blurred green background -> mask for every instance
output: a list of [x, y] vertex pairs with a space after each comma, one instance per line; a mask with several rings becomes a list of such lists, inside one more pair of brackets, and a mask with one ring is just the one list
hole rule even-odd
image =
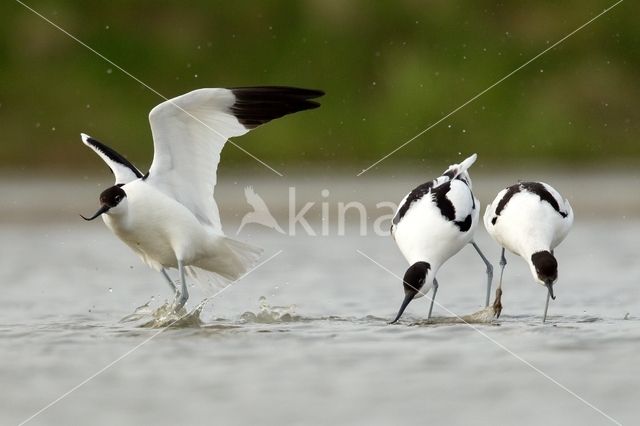
[[[322, 108], [275, 122], [235, 141], [277, 168], [315, 164], [327, 167], [362, 169], [410, 138], [606, 8], [615, 1], [539, 1], [535, 2], [473, 1], [271, 1], [249, 2], [205, 1], [30, 1], [24, 2], [169, 98], [197, 88], [280, 84], [323, 89]], [[640, 3], [626, 1], [410, 144], [384, 163], [384, 167], [417, 166], [424, 161], [452, 162], [460, 153], [477, 152], [489, 163], [566, 162], [584, 166], [602, 161], [637, 165], [640, 154]], [[0, 2], [0, 168], [88, 170], [97, 166], [80, 142], [79, 132], [86, 132], [128, 156], [145, 169], [153, 156], [147, 112], [162, 99], [13, 0]], [[240, 165], [255, 161], [229, 145], [222, 156], [228, 164]]]

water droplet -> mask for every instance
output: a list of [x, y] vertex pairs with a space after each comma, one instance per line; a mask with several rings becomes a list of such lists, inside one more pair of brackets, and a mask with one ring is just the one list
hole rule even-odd
[[107, 74], [110, 74], [114, 71], [110, 68], [108, 68], [106, 71]]
[[108, 26], [107, 24], [105, 27], [106, 30], [109, 30], [110, 28], [109, 24]]
[[113, 290], [110, 286], [110, 288], [108, 288], [108, 290], [111, 294], [113, 291]]

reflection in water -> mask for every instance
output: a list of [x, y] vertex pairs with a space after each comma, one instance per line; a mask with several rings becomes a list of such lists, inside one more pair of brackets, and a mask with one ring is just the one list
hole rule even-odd
[[487, 324], [498, 323], [495, 319], [495, 313], [493, 307], [490, 306], [468, 315], [453, 316], [447, 317], [433, 317], [427, 320], [416, 321], [415, 325], [423, 326], [441, 324]]

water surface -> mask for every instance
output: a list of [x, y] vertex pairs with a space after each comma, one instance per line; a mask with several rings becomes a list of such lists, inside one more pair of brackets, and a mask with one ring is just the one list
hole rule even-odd
[[[17, 424], [149, 338], [149, 341], [32, 420], [29, 424], [160, 425], [188, 424], [263, 425], [300, 424], [474, 424], [479, 425], [608, 424], [612, 422], [507, 352], [511, 351], [622, 423], [637, 424], [640, 368], [637, 358], [640, 339], [640, 264], [638, 260], [640, 221], [621, 217], [614, 220], [592, 219], [578, 221], [567, 241], [557, 251], [561, 273], [548, 324], [541, 323], [546, 291], [534, 284], [523, 261], [510, 256], [504, 280], [503, 315], [499, 321], [469, 325], [446, 319], [426, 323], [427, 297], [413, 302], [399, 325], [388, 326], [403, 297], [400, 281], [356, 252], [361, 251], [401, 276], [406, 265], [390, 238], [358, 235], [357, 228], [349, 228], [345, 237], [289, 237], [254, 226], [243, 237], [265, 248], [265, 259], [281, 250], [281, 254], [204, 306], [199, 325], [167, 329], [141, 328], [139, 322], [120, 322], [146, 301], [157, 308], [170, 296], [161, 276], [147, 268], [101, 224], [70, 220], [47, 223], [11, 219], [1, 223], [0, 374], [0, 424]], [[466, 248], [440, 271], [438, 302], [459, 316], [483, 309], [484, 267], [472, 248]], [[477, 241], [496, 262], [499, 250], [482, 231]], [[194, 287], [188, 308], [193, 309], [204, 296]], [[435, 306], [435, 317], [451, 317], [446, 310]]]

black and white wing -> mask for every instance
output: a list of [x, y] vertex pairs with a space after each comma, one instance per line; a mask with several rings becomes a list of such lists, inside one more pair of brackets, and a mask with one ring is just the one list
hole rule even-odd
[[458, 179], [446, 182], [432, 189], [432, 199], [435, 204], [444, 218], [453, 223], [462, 232], [468, 232], [477, 216], [477, 210], [479, 209], [478, 202], [466, 182]]
[[[427, 194], [432, 193], [434, 201], [445, 217], [451, 221], [458, 222], [457, 218], [466, 222], [468, 214], [466, 213], [460, 218], [456, 217], [460, 211], [471, 213], [475, 208], [475, 200], [470, 190], [471, 184], [471, 180], [468, 173], [468, 169], [474, 164], [478, 155], [474, 153], [459, 164], [450, 165], [448, 169], [439, 177], [433, 180], [420, 185], [407, 194], [400, 203], [392, 221], [391, 232], [393, 234], [395, 228], [400, 221], [415, 202], [420, 200]], [[458, 185], [454, 183], [455, 190], [449, 195], [456, 197], [456, 201], [462, 205], [456, 210], [447, 195], [451, 189], [451, 182], [457, 179], [459, 179], [469, 187], [468, 196], [466, 191], [458, 189]]]
[[125, 184], [144, 176], [136, 167], [123, 156], [112, 149], [93, 138], [83, 133], [82, 132], [81, 137], [84, 144], [96, 152], [108, 166], [112, 172], [115, 178], [115, 184]]
[[319, 107], [318, 103], [310, 100], [323, 95], [322, 91], [285, 87], [249, 87], [236, 89], [214, 88], [199, 89], [167, 101], [153, 108], [149, 116], [154, 142], [154, 156], [147, 182], [177, 200], [191, 210], [201, 223], [221, 231], [219, 214], [213, 195], [216, 182], [216, 173], [222, 149], [229, 138], [243, 135], [255, 127], [288, 114]]
[[557, 212], [563, 219], [568, 217], [572, 212], [571, 207], [567, 200], [562, 197], [559, 192], [549, 185], [543, 182], [535, 182], [521, 181], [500, 191], [492, 205], [487, 206], [492, 208], [485, 213], [485, 225], [487, 226], [496, 224], [500, 216], [513, 197], [523, 192], [527, 192], [538, 196], [541, 203], [547, 204]]

